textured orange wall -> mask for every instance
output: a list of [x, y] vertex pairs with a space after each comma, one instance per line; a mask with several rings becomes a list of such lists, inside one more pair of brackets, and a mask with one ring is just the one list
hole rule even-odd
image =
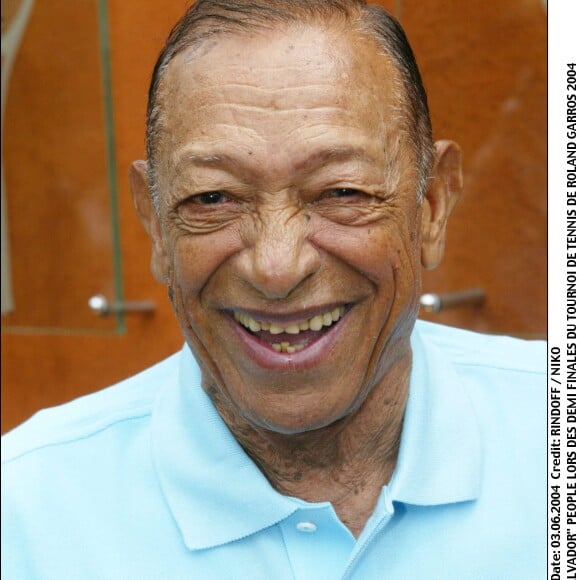
[[464, 152], [465, 194], [450, 223], [446, 258], [440, 269], [425, 274], [424, 291], [450, 291], [477, 286], [483, 287], [488, 295], [485, 307], [478, 310], [459, 310], [428, 317], [434, 320], [491, 332], [501, 332], [526, 336], [546, 336], [547, 290], [546, 286], [547, 246], [547, 33], [544, 3], [536, 0], [480, 1], [442, 0], [418, 4], [403, 1], [401, 16], [415, 50], [429, 96], [435, 138], [450, 138], [459, 142]]

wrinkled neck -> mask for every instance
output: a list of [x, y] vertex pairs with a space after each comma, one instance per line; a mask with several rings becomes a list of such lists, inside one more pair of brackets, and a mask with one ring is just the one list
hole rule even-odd
[[409, 347], [375, 384], [358, 408], [341, 419], [323, 428], [291, 435], [278, 433], [254, 426], [245, 421], [237, 414], [231, 413], [213, 388], [210, 393], [218, 410], [236, 438], [277, 491], [286, 495], [312, 502], [331, 501], [337, 514], [355, 536], [359, 534], [373, 510], [382, 487], [389, 482], [396, 465], [404, 414], [409, 388], [411, 364], [411, 352]]

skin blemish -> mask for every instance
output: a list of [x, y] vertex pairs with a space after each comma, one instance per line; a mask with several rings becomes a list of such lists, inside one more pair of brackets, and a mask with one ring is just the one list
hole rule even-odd
[[311, 215], [307, 213], [305, 214], [304, 215], [306, 221], [310, 221], [311, 217]]

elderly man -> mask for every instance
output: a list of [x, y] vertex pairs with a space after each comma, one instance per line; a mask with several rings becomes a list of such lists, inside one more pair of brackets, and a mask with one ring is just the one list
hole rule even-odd
[[192, 7], [172, 32], [154, 70], [148, 113], [148, 160], [133, 163], [130, 176], [136, 209], [152, 241], [152, 271], [167, 288], [187, 343], [182, 352], [115, 387], [37, 416], [5, 438], [4, 564], [7, 578], [338, 579], [542, 578], [543, 564], [543, 345], [490, 337], [416, 322], [422, 267], [434, 268], [442, 258], [446, 221], [462, 189], [460, 150], [452, 141], [432, 143], [426, 99], [414, 58], [400, 27], [387, 13], [356, 0], [205, 0]]

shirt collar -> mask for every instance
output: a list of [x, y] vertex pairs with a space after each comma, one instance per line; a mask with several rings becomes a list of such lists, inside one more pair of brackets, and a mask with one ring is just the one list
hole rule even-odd
[[433, 505], [466, 501], [476, 499], [480, 493], [482, 455], [480, 439], [475, 412], [462, 382], [447, 354], [426, 338], [421, 331], [428, 323], [418, 321], [412, 336], [413, 359], [410, 391], [406, 409], [397, 465], [390, 483], [390, 495], [393, 500], [418, 505]]
[[296, 501], [277, 492], [243, 450], [224, 423], [213, 404], [202, 388], [200, 369], [186, 344], [180, 353], [178, 378], [162, 390], [153, 412], [153, 456], [165, 498], [188, 547], [192, 549], [208, 548], [236, 540], [271, 526], [287, 517], [299, 507]]
[[[189, 549], [202, 549], [220, 545], [248, 536], [282, 521], [302, 506], [300, 501], [278, 493], [244, 451], [229, 430], [201, 386], [201, 372], [186, 344], [180, 355], [178, 376], [162, 389], [153, 413], [153, 455], [164, 496]], [[412, 336], [413, 360], [410, 392], [406, 410], [397, 467], [387, 488], [390, 500], [419, 505], [431, 505], [464, 501], [477, 498], [479, 490], [481, 455], [474, 411], [458, 377], [445, 355], [434, 347], [426, 348], [418, 330]]]

